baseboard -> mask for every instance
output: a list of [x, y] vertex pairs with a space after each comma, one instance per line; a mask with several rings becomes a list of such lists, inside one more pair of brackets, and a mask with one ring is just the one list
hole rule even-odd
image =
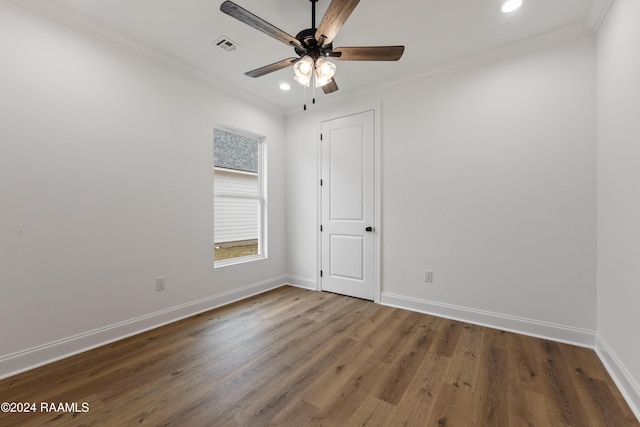
[[313, 291], [319, 290], [316, 281], [313, 279], [306, 278], [295, 276], [287, 276], [286, 283], [292, 286], [310, 290], [315, 290]]
[[0, 357], [0, 380], [25, 371], [83, 352], [146, 331], [222, 306], [283, 286], [287, 281], [287, 276], [282, 276], [250, 285], [231, 291], [225, 292], [177, 306], [80, 334], [15, 353]]
[[583, 347], [593, 348], [595, 343], [595, 331], [593, 331], [511, 316], [485, 311], [435, 302], [409, 297], [387, 293], [382, 293], [381, 304], [429, 314], [436, 316], [475, 324], [549, 340], [566, 343]]
[[640, 420], [640, 387], [620, 360], [602, 336], [598, 332], [595, 342], [595, 350], [602, 362], [638, 420]]

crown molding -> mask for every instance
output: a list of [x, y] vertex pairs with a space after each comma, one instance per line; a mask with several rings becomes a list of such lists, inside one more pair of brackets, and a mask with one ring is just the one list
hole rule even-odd
[[265, 100], [237, 87], [229, 84], [196, 67], [187, 64], [161, 51], [139, 43], [120, 34], [107, 27], [48, 0], [9, 0], [14, 4], [53, 20], [74, 30], [81, 32], [129, 53], [202, 84], [262, 109], [283, 117], [285, 111], [282, 107]]
[[[318, 109], [330, 108], [354, 99], [367, 99], [373, 97], [379, 98], [382, 94], [392, 91], [409, 87], [456, 74], [476, 68], [537, 51], [593, 35], [594, 31], [585, 23], [578, 23], [573, 25], [554, 30], [512, 43], [461, 58], [420, 74], [397, 79], [393, 82], [368, 88], [363, 90], [352, 91], [342, 90], [335, 94], [330, 102], [323, 103]], [[288, 117], [303, 114], [298, 108], [291, 108], [286, 111]], [[611, 1], [609, 0], [595, 0], [599, 1]]]
[[613, 2], [613, 0], [592, 0], [587, 15], [585, 19], [585, 23], [591, 28], [594, 33], [597, 33]]
[[[423, 83], [517, 56], [525, 54], [595, 34], [604, 20], [613, 0], [592, 0], [584, 22], [561, 28], [459, 59], [422, 73], [366, 89], [349, 91], [343, 89], [338, 93], [334, 94], [331, 102], [323, 103], [322, 108], [344, 103], [355, 98], [379, 97], [382, 93]], [[129, 39], [111, 29], [48, 0], [9, 0], [13, 3], [116, 47], [233, 97], [280, 116], [293, 116], [301, 114], [297, 106], [286, 109], [257, 96], [236, 86], [227, 83], [196, 67], [187, 64], [165, 53]]]

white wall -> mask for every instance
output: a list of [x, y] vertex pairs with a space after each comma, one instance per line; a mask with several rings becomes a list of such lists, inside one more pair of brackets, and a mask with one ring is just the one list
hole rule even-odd
[[598, 317], [599, 350], [604, 360], [612, 367], [622, 389], [635, 410], [636, 414], [640, 418], [640, 340], [638, 336], [640, 321], [640, 86], [640, 3], [636, 0], [615, 0], [598, 35], [598, 148], [597, 157], [598, 179]]
[[[503, 325], [527, 326], [527, 318], [535, 323], [528, 333], [559, 334], [554, 338], [580, 341], [591, 345], [596, 324], [596, 305], [595, 42], [594, 38], [587, 38], [446, 77], [381, 94], [382, 110], [382, 200], [381, 237], [383, 302]], [[290, 118], [287, 123], [287, 267], [290, 274], [311, 284], [316, 277], [317, 133], [311, 133], [326, 112], [310, 113]], [[423, 269], [434, 270], [434, 284], [423, 283]]]
[[[384, 98], [383, 135], [383, 291], [391, 293], [584, 329], [595, 330], [595, 106], [594, 39], [585, 39], [576, 42], [510, 60], [394, 93]], [[422, 281], [422, 269], [434, 269], [435, 284], [427, 287]]]
[[317, 138], [319, 134], [318, 121], [320, 117], [310, 111], [306, 114], [287, 118], [286, 133], [286, 148], [285, 152], [286, 176], [285, 192], [287, 225], [286, 244], [286, 270], [294, 284], [316, 288], [315, 280], [319, 269], [317, 263], [317, 238], [318, 210], [317, 199], [319, 182], [317, 150]]
[[[284, 117], [254, 107], [3, 0], [0, 4], [0, 122], [0, 338], [0, 377], [9, 373], [97, 342], [104, 338], [113, 339], [128, 329], [121, 324], [134, 319], [133, 330], [236, 297], [282, 281], [285, 270], [284, 245]], [[214, 125], [242, 129], [266, 136], [269, 192], [269, 259], [248, 264], [213, 269], [212, 224], [212, 141]], [[166, 276], [166, 292], [155, 292], [155, 277]]]

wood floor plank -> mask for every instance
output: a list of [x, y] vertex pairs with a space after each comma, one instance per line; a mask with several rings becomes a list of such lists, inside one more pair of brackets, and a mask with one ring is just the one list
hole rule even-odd
[[542, 372], [542, 361], [540, 357], [536, 357], [536, 347], [539, 343], [538, 339], [521, 335], [513, 334], [509, 340], [509, 348], [510, 356], [509, 361], [510, 365], [509, 370], [512, 375], [511, 381], [521, 389], [539, 393], [543, 393]]
[[370, 391], [375, 388], [381, 381], [379, 373], [385, 371], [389, 365], [378, 360], [373, 359], [366, 364], [360, 367], [356, 373], [355, 372], [346, 384], [334, 395], [327, 405], [321, 408], [321, 413], [315, 418], [321, 420], [328, 420], [335, 423], [340, 423], [335, 425], [348, 425], [348, 421], [355, 409], [360, 407], [370, 394]]
[[549, 417], [548, 413], [545, 409], [548, 402], [544, 395], [525, 389], [520, 389], [523, 395], [519, 395], [517, 387], [510, 388], [510, 396], [513, 396], [513, 402], [510, 406], [510, 421], [516, 426], [534, 427], [543, 426], [564, 425], [559, 421]]
[[348, 421], [348, 425], [374, 427], [387, 427], [393, 424], [392, 418], [394, 414], [395, 407], [391, 404], [370, 395], [369, 395], [354, 413]]
[[404, 397], [398, 406], [396, 413], [396, 419], [400, 425], [413, 426], [424, 426], [429, 418], [435, 407], [441, 388], [446, 386], [445, 376], [450, 365], [451, 359], [434, 353], [428, 352], [417, 371], [408, 387]]
[[489, 342], [482, 348], [478, 370], [477, 387], [473, 403], [473, 416], [471, 425], [481, 427], [509, 426], [509, 395], [507, 362], [509, 353], [505, 350]]
[[316, 358], [309, 364], [292, 370], [291, 374], [283, 377], [279, 383], [272, 383], [268, 385], [268, 394], [255, 390], [246, 397], [247, 404], [243, 409], [247, 416], [244, 421], [250, 425], [259, 425], [261, 419], [270, 419], [279, 414], [286, 406], [289, 401], [297, 396], [314, 382], [331, 364], [334, 359], [355, 346], [356, 342], [348, 338], [342, 338], [336, 342], [328, 344], [329, 351]]
[[[442, 427], [461, 426], [471, 426], [474, 415], [474, 411], [465, 411], [464, 408], [469, 408], [473, 407], [474, 394], [470, 389], [458, 386], [448, 383], [446, 383], [441, 386], [436, 404], [430, 415], [429, 422], [425, 425], [430, 425]], [[484, 424], [488, 426], [493, 424]]]
[[582, 410], [577, 410], [581, 405], [580, 398], [570, 374], [567, 369], [567, 365], [561, 352], [560, 348], [561, 344], [544, 340], [541, 344], [542, 349], [545, 359], [543, 366], [547, 387], [546, 395], [552, 398], [552, 404], [556, 406], [562, 416], [561, 421], [567, 425], [576, 426], [589, 426], [593, 425], [593, 421], [587, 414], [587, 407]]
[[439, 391], [437, 401], [430, 415], [429, 424], [441, 426], [471, 425], [472, 412], [461, 411], [460, 408], [473, 407], [474, 394], [481, 353], [484, 332], [484, 328], [475, 325], [463, 324], [459, 322], [449, 322], [444, 325], [443, 336], [437, 344], [435, 353], [448, 360], [448, 366], [442, 379], [443, 383]]
[[289, 425], [294, 426], [301, 426], [306, 425], [311, 422], [311, 421], [319, 411], [317, 407], [304, 400], [295, 400], [295, 399], [277, 415], [270, 424], [272, 425], [283, 426]]
[[372, 357], [389, 364], [402, 353], [404, 348], [411, 338], [424, 324], [425, 316], [419, 313], [411, 312], [407, 312], [403, 313], [399, 312], [399, 315], [392, 320], [395, 333], [389, 336], [385, 342], [376, 350], [376, 354]]
[[400, 402], [413, 378], [418, 367], [422, 362], [428, 351], [438, 334], [438, 331], [424, 327], [415, 329], [414, 336], [407, 344], [404, 352], [399, 355], [398, 358], [390, 362], [391, 367], [385, 377], [381, 384], [380, 390], [377, 396], [380, 400], [396, 405]]
[[485, 328], [476, 325], [464, 324], [459, 336], [458, 345], [450, 358], [451, 359], [450, 368], [447, 373], [447, 381], [457, 387], [467, 388], [474, 392], [476, 386], [480, 352], [482, 346]]
[[[302, 397], [308, 401], [319, 407], [325, 407], [328, 403], [340, 390], [349, 379], [371, 358], [379, 343], [385, 340], [394, 330], [383, 327], [384, 323], [392, 313], [387, 310], [380, 310], [385, 316], [373, 316], [375, 321], [372, 325], [376, 326], [370, 330], [366, 336], [361, 336], [360, 340], [354, 339], [354, 334], [350, 334], [349, 337], [360, 344], [350, 352], [346, 352], [336, 359], [333, 365], [328, 369], [312, 384], [303, 392]], [[361, 321], [354, 327], [360, 330]], [[364, 316], [369, 319], [369, 315]]]
[[1, 426], [217, 426], [226, 427], [265, 426], [506, 426], [640, 427], [594, 351], [376, 304], [369, 301], [286, 286], [158, 328], [0, 381], [0, 402], [88, 403], [90, 411], [38, 411], [30, 414], [0, 413]]
[[559, 348], [567, 365], [567, 371], [573, 380], [584, 406], [588, 410], [587, 414], [593, 425], [620, 426], [630, 425], [634, 418], [633, 414], [626, 411], [626, 406], [619, 406], [618, 402], [622, 400], [618, 390], [609, 386], [602, 374], [604, 370], [601, 363], [594, 354], [590, 354], [582, 349], [577, 349], [564, 345]]
[[441, 327], [437, 342], [435, 344], [433, 352], [449, 357], [453, 357], [456, 348], [462, 332], [463, 323], [453, 320], [447, 320]]

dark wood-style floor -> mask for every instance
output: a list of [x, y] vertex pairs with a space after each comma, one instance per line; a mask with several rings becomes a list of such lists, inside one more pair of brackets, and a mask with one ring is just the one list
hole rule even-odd
[[[329, 426], [564, 426], [640, 426], [593, 351], [586, 349], [384, 306], [349, 297], [285, 287], [221, 308], [0, 381], [0, 401], [37, 403], [37, 414], [0, 413], [0, 426], [60, 425], [133, 426], [141, 425], [212, 426], [320, 425]], [[41, 402], [77, 404], [78, 412], [40, 412]]]

